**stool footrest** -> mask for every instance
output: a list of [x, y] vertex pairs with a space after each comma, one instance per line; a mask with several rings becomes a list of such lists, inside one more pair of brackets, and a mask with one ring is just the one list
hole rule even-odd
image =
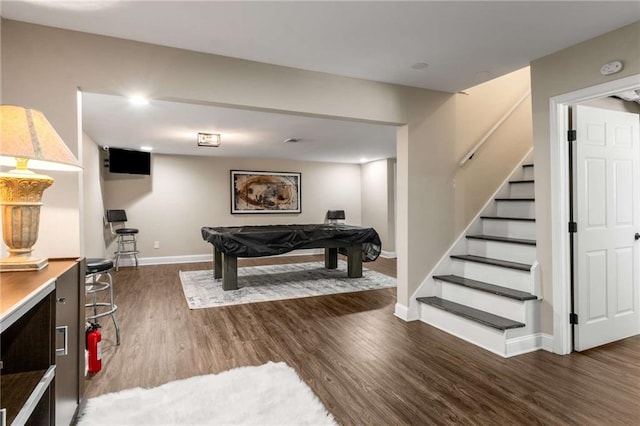
[[86, 320], [95, 319], [101, 318], [109, 315], [113, 315], [117, 310], [117, 306], [109, 303], [101, 302], [93, 304], [85, 304], [85, 308], [92, 308], [94, 309], [98, 307], [108, 307], [110, 310], [103, 312], [88, 316], [84, 316]]

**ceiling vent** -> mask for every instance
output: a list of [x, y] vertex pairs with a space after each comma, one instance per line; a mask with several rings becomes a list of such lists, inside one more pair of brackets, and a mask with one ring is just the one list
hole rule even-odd
[[219, 134], [202, 133], [198, 133], [198, 138], [197, 140], [198, 146], [207, 147], [219, 147], [221, 143], [221, 135]]

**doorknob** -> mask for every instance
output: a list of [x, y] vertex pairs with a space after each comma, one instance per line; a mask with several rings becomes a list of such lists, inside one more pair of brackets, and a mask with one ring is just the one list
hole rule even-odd
[[639, 240], [640, 238], [640, 233], [636, 233], [634, 238], [636, 239], [634, 240]]

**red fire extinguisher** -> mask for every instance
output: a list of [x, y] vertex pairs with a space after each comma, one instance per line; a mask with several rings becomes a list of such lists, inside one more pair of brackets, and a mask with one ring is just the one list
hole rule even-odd
[[86, 331], [86, 346], [88, 353], [88, 373], [96, 373], [100, 371], [102, 366], [102, 349], [101, 334], [99, 330], [100, 325], [96, 323], [91, 323], [89, 327]]

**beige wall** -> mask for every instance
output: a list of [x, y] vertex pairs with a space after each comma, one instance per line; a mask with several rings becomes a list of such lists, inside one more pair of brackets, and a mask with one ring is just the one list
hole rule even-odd
[[[550, 134], [549, 99], [552, 97], [640, 73], [640, 21], [532, 62], [531, 66], [532, 86], [533, 130], [535, 157], [536, 201], [537, 247], [538, 259], [542, 273], [543, 302], [542, 307], [542, 332], [553, 333], [553, 305], [552, 294], [554, 286], [562, 283], [554, 283], [551, 270], [553, 261], [551, 253], [551, 206], [550, 202], [552, 188], [555, 183], [550, 181], [550, 149], [549, 140]], [[625, 66], [622, 72], [609, 76], [602, 76], [599, 71], [602, 65], [615, 59], [623, 61]]]
[[398, 303], [407, 307], [411, 296], [454, 239], [454, 205], [453, 174], [457, 164], [455, 156], [455, 97], [444, 93], [434, 93], [428, 97], [421, 96], [417, 93], [408, 99], [408, 109], [407, 126], [399, 131], [397, 141], [397, 186], [398, 194], [396, 250], [398, 257], [398, 282], [408, 282], [407, 286], [398, 286]]
[[[201, 226], [229, 226], [262, 224], [323, 223], [327, 210], [340, 208], [346, 210], [348, 223], [360, 226], [361, 208], [360, 197], [361, 189], [359, 165], [265, 159], [202, 157], [152, 154], [152, 171], [150, 176], [116, 174], [104, 177], [105, 209], [125, 209], [128, 217], [128, 225], [139, 229], [138, 244], [142, 257], [187, 256], [204, 254], [211, 255], [211, 246], [203, 241], [200, 232]], [[232, 170], [247, 170], [301, 172], [302, 194], [302, 214], [230, 214], [230, 171]], [[155, 240], [161, 244], [159, 249], [152, 248]]]
[[[498, 187], [509, 175], [515, 166], [532, 147], [531, 101], [528, 97], [491, 136], [465, 165], [456, 169], [455, 176], [455, 190], [456, 234], [461, 233], [478, 213]], [[459, 162], [514, 105], [530, 88], [530, 74], [528, 67], [465, 90], [466, 94], [457, 95], [457, 123], [455, 155]]]
[[83, 238], [84, 256], [89, 257], [107, 257], [106, 242], [105, 237], [99, 232], [103, 229], [104, 219], [104, 204], [103, 193], [102, 164], [100, 156], [100, 149], [93, 139], [85, 133], [82, 134], [83, 168], [82, 181], [83, 191], [82, 196], [83, 212]]
[[[153, 98], [178, 100], [346, 118], [392, 124], [406, 124], [406, 139], [398, 142], [405, 158], [398, 157], [398, 232], [395, 251], [407, 257], [399, 266], [398, 302], [407, 306], [409, 298], [445, 249], [451, 244], [454, 234], [454, 203], [452, 177], [457, 158], [454, 153], [456, 103], [452, 94], [329, 75], [111, 38], [5, 20], [2, 24], [2, 93], [4, 102], [23, 104], [42, 110], [73, 151], [78, 152], [79, 144], [76, 94], [77, 88], [94, 92], [126, 95], [132, 91], [141, 92]], [[80, 254], [79, 184], [77, 180], [63, 183], [57, 182], [48, 194], [53, 199], [65, 201], [64, 206], [48, 203], [42, 211], [45, 221], [58, 223], [58, 230], [42, 225], [38, 247], [49, 256]]]
[[367, 163], [361, 165], [362, 187], [362, 224], [365, 226], [370, 226], [375, 228], [380, 236], [383, 244], [382, 249], [386, 252], [391, 253], [395, 251], [395, 221], [393, 215], [394, 180], [393, 169], [394, 159], [385, 159]]

